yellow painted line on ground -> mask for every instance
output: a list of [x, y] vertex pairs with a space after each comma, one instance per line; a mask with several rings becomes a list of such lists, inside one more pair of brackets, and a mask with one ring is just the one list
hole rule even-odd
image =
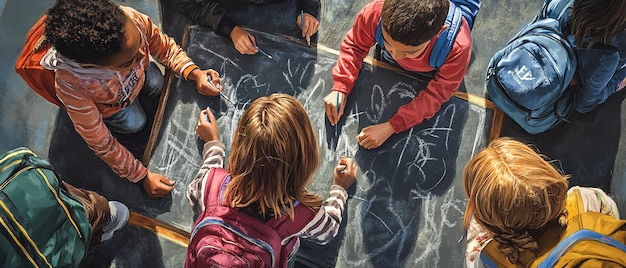
[[190, 234], [183, 230], [169, 224], [156, 219], [145, 216], [135, 212], [131, 212], [129, 218], [128, 223], [145, 229], [152, 232], [156, 234], [167, 238], [181, 245], [182, 246], [187, 247], [189, 242]]

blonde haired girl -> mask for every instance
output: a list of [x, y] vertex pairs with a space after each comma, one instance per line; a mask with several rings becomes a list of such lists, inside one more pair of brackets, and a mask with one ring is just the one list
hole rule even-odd
[[[224, 205], [239, 209], [264, 222], [272, 218], [289, 217], [293, 222], [307, 215], [296, 215], [295, 204], [300, 203], [313, 210], [312, 220], [289, 236], [297, 239], [301, 237], [326, 245], [337, 234], [342, 218], [342, 214], [348, 195], [346, 190], [355, 181], [357, 169], [353, 159], [342, 158], [334, 170], [334, 183], [331, 187], [329, 197], [324, 203], [318, 195], [308, 191], [306, 187], [312, 180], [320, 161], [320, 155], [315, 135], [310, 120], [303, 107], [294, 97], [283, 94], [274, 94], [254, 100], [243, 114], [239, 121], [228, 160], [231, 179], [223, 189], [223, 200], [231, 200]], [[189, 186], [187, 194], [195, 214], [204, 211], [204, 194], [210, 168], [223, 168], [224, 150], [225, 146], [220, 142], [217, 122], [210, 110], [206, 109], [200, 113], [196, 130], [201, 139], [205, 141], [203, 153], [204, 160], [201, 169]], [[289, 256], [294, 256], [300, 243], [296, 242], [293, 247], [288, 248]], [[290, 241], [282, 245], [294, 245]]]
[[548, 228], [555, 228], [560, 231], [564, 230], [568, 221], [567, 200], [573, 190], [580, 192], [587, 212], [594, 211], [619, 217], [615, 202], [600, 189], [574, 187], [568, 192], [568, 176], [562, 174], [543, 157], [530, 147], [520, 142], [507, 138], [493, 140], [485, 149], [478, 153], [468, 162], [463, 175], [465, 191], [469, 199], [464, 219], [464, 226], [468, 231], [468, 244], [466, 252], [466, 263], [468, 267], [483, 267], [478, 257], [483, 248], [493, 240], [498, 243], [497, 249], [508, 261], [510, 265], [526, 265], [530, 259], [526, 253], [539, 253], [541, 237]]

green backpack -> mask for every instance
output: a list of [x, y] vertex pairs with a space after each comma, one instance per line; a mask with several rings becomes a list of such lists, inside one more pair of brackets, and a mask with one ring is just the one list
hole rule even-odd
[[70, 195], [48, 162], [40, 158], [27, 148], [17, 148], [6, 153], [0, 157], [0, 234], [0, 267], [78, 267], [87, 253], [91, 231], [89, 222], [82, 203], [74, 197]]

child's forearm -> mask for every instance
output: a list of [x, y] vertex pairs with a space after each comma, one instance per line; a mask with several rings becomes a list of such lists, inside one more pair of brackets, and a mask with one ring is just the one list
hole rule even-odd
[[341, 186], [335, 184], [331, 186], [329, 196], [324, 203], [323, 207], [324, 206], [327, 214], [339, 225], [341, 224], [343, 213], [348, 196], [346, 189]]
[[187, 197], [195, 214], [204, 210], [204, 206], [202, 200], [204, 200], [203, 196], [206, 182], [206, 173], [212, 168], [219, 167], [223, 167], [223, 160], [225, 156], [224, 145], [220, 142], [216, 140], [207, 142], [204, 144], [203, 153], [203, 162], [199, 170], [194, 178], [188, 186], [187, 193]]
[[209, 141], [204, 144], [203, 155], [203, 162], [199, 170], [194, 178], [190, 184], [190, 189], [192, 184], [197, 184], [204, 185], [203, 180], [205, 180], [206, 174], [210, 168], [223, 167], [223, 160], [225, 156], [224, 146], [221, 142], [217, 141]]
[[223, 163], [225, 156], [225, 146], [220, 141], [214, 140], [216, 141], [210, 141], [205, 143], [203, 149], [203, 163], [201, 169], [205, 169], [205, 167], [208, 172], [208, 169], [216, 167], [223, 168]]
[[[345, 189], [338, 185], [332, 185], [330, 189], [330, 195], [311, 222], [304, 228], [302, 237], [322, 245], [329, 243], [337, 234], [342, 221], [342, 217], [348, 195]], [[322, 223], [323, 227], [319, 228]]]

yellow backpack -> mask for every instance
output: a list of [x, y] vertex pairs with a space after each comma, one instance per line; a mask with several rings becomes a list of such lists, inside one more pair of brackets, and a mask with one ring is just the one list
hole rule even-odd
[[548, 227], [538, 236], [534, 236], [539, 248], [535, 250], [521, 252], [519, 256], [520, 264], [511, 264], [508, 260], [498, 249], [499, 243], [493, 240], [482, 250], [480, 258], [483, 264], [488, 267], [626, 267], [626, 220], [621, 220], [605, 214], [596, 212], [585, 212], [581, 194], [578, 190], [574, 190], [567, 196], [566, 205], [568, 213], [568, 224], [566, 230], [557, 224]]

